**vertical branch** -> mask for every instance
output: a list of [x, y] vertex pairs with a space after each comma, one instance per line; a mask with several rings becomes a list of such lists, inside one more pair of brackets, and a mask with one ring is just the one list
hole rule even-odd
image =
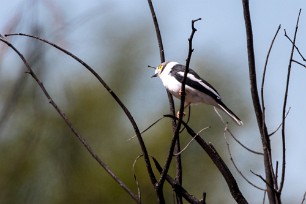
[[284, 99], [282, 114], [282, 157], [282, 171], [281, 175], [280, 186], [278, 192], [280, 197], [284, 184], [285, 177], [286, 159], [286, 140], [285, 136], [286, 116], [286, 108], [288, 96], [289, 86], [291, 70], [293, 56], [295, 47], [295, 43], [298, 29], [299, 20], [301, 12], [301, 8], [299, 11], [299, 12], [295, 29], [294, 37], [293, 39], [292, 46], [289, 63], [288, 68], [287, 78], [286, 83], [286, 88], [285, 92]]
[[265, 168], [266, 182], [270, 185], [267, 185], [267, 190], [268, 196], [270, 203], [276, 203], [275, 197], [276, 197], [274, 189], [271, 189], [271, 186], [275, 183], [273, 179], [273, 172], [271, 152], [270, 141], [265, 123], [263, 120], [262, 110], [260, 104], [259, 96], [258, 94], [256, 74], [255, 58], [253, 42], [253, 36], [251, 20], [249, 8], [249, 0], [242, 0], [243, 9], [245, 25], [246, 30], [247, 46], [248, 57], [249, 69], [249, 73], [253, 105], [256, 116], [258, 126], [260, 131], [264, 154], [264, 162]]
[[190, 38], [188, 39], [189, 43], [189, 51], [187, 60], [186, 64], [186, 68], [183, 79], [181, 89], [182, 94], [181, 99], [181, 104], [179, 113], [179, 117], [176, 128], [171, 144], [166, 162], [162, 172], [161, 175], [160, 179], [158, 183], [158, 186], [163, 186], [164, 182], [170, 166], [174, 150], [174, 147], [176, 143], [176, 141], [179, 136], [180, 129], [182, 122], [183, 113], [184, 109], [185, 93], [185, 87], [189, 65], [191, 57], [193, 51], [192, 46], [192, 42], [194, 34], [196, 31], [194, 24], [196, 21], [201, 20], [200, 17], [199, 19], [193, 20], [192, 21], [192, 32]]
[[261, 102], [263, 115], [262, 120], [262, 125], [264, 125], [265, 121], [265, 111], [264, 94], [264, 88], [266, 72], [269, 59], [272, 48], [274, 44], [276, 38], [278, 34], [281, 27], [281, 25], [279, 25], [277, 30], [274, 36], [270, 46], [269, 50], [267, 54], [265, 63], [264, 68], [262, 79], [261, 90]]
[[[161, 62], [164, 62], [165, 60], [165, 56], [163, 44], [160, 30], [157, 18], [152, 1], [153, 0], [148, 0], [148, 2], [153, 21], [159, 47], [160, 57]], [[177, 184], [182, 184], [182, 167], [181, 156], [179, 153], [176, 157], [176, 181], [179, 183]], [[175, 115], [175, 110], [173, 97], [170, 92], [166, 90], [167, 95], [169, 103], [170, 113], [170, 114]], [[180, 152], [180, 140], [178, 139], [176, 140], [175, 153]], [[172, 128], [174, 134], [176, 127], [176, 120], [173, 119], [172, 122]], [[178, 204], [182, 203], [182, 197], [177, 195], [177, 198]]]
[[[272, 48], [274, 44], [276, 38], [278, 34], [281, 27], [281, 25], [279, 25], [277, 30], [273, 38], [269, 49], [267, 54], [265, 63], [264, 68], [262, 79], [261, 90], [261, 96], [262, 114], [262, 127], [266, 126], [265, 125], [265, 121], [266, 119], [265, 110], [264, 93], [264, 88], [266, 72], [269, 59]], [[272, 164], [271, 157], [269, 157], [270, 161], [270, 165], [271, 173], [272, 175], [275, 188], [276, 189], [278, 189], [277, 177], [275, 175]], [[269, 138], [269, 135], [268, 136]]]
[[148, 0], [148, 2], [151, 13], [153, 21], [156, 34], [159, 48], [160, 54], [160, 58], [161, 62], [164, 62], [165, 61], [165, 57], [163, 45], [162, 39], [159, 26], [157, 18], [152, 1], [150, 0]]

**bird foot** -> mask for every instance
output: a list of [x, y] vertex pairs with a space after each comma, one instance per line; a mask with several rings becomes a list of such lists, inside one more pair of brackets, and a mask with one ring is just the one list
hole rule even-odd
[[[182, 96], [183, 95], [183, 91], [181, 89], [178, 94], [180, 95], [178, 96]], [[186, 94], [186, 89], [185, 92]]]
[[[178, 119], [180, 115], [180, 114], [179, 110], [176, 115], [177, 117]], [[184, 111], [183, 113], [183, 117], [186, 115]]]

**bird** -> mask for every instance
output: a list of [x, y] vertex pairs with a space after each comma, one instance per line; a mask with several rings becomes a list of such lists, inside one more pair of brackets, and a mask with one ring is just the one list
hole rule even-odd
[[[221, 97], [217, 90], [211, 85], [197, 74], [193, 69], [189, 69], [186, 80], [185, 89], [185, 108], [192, 104], [198, 104], [202, 103], [214, 106], [222, 110], [240, 126], [243, 125], [242, 120], [222, 102]], [[182, 82], [184, 77], [184, 73], [187, 67], [177, 62], [171, 61], [167, 61], [162, 63], [155, 68], [155, 74], [150, 78], [156, 77], [160, 78], [165, 88], [176, 98], [181, 99], [182, 91]]]

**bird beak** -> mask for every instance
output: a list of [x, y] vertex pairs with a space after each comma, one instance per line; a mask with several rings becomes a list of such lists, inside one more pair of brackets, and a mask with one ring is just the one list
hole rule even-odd
[[158, 74], [156, 73], [152, 76], [151, 77], [151, 78], [156, 77], [157, 77]]

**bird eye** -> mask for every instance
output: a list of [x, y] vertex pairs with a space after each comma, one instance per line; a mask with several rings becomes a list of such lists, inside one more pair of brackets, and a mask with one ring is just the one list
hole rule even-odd
[[163, 67], [163, 65], [159, 65], [158, 68], [158, 70], [161, 70]]

